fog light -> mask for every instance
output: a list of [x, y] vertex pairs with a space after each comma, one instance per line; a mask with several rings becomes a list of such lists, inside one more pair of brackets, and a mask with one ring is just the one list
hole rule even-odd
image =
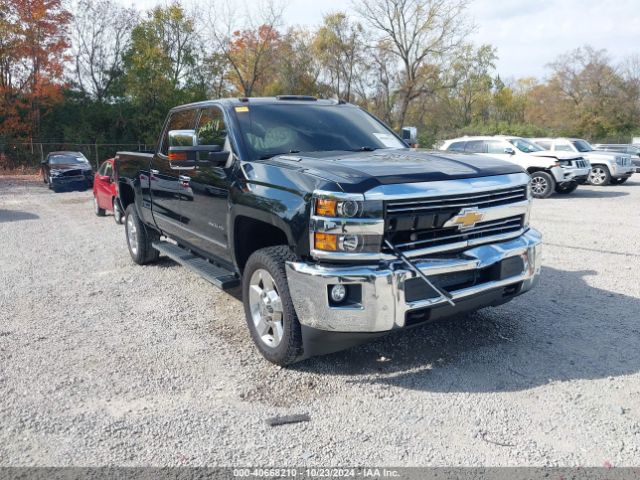
[[346, 286], [345, 286], [341, 284], [335, 284], [331, 289], [330, 294], [333, 301], [337, 303], [341, 303], [346, 298], [347, 292]]

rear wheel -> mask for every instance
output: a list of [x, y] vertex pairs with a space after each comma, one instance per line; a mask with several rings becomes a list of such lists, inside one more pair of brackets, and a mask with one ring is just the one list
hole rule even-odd
[[534, 198], [547, 198], [554, 192], [556, 185], [554, 178], [549, 174], [543, 171], [539, 171], [531, 174], [531, 188], [532, 194]]
[[611, 180], [610, 172], [607, 166], [603, 165], [594, 165], [589, 175], [589, 184], [597, 186], [604, 186], [609, 184]]
[[569, 194], [576, 190], [578, 188], [578, 184], [575, 182], [569, 182], [571, 183], [559, 184], [557, 185], [555, 189], [556, 193], [563, 194]]
[[100, 207], [96, 197], [95, 194], [93, 198], [94, 208], [94, 212], [96, 215], [101, 217], [105, 216], [105, 209], [101, 208]]
[[138, 217], [134, 204], [130, 204], [126, 209], [125, 220], [125, 227], [128, 247], [131, 256], [134, 262], [141, 265], [156, 261], [159, 257], [159, 251], [152, 247], [153, 242], [159, 240], [159, 235], [156, 231], [146, 227]]
[[285, 269], [285, 261], [295, 260], [295, 255], [286, 245], [259, 249], [248, 258], [243, 274], [243, 300], [247, 322], [252, 339], [263, 356], [272, 363], [284, 366], [297, 360], [302, 354], [302, 343], [301, 328], [290, 296]]

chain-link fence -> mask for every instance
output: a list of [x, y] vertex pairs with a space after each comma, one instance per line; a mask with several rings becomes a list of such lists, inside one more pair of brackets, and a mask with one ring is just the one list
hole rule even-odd
[[114, 156], [117, 151], [147, 151], [155, 146], [141, 143], [60, 143], [50, 142], [46, 143], [32, 142], [0, 143], [0, 172], [27, 171], [37, 171], [40, 167], [41, 162], [45, 159], [48, 153], [56, 151], [68, 151], [81, 152], [97, 169], [101, 162]]

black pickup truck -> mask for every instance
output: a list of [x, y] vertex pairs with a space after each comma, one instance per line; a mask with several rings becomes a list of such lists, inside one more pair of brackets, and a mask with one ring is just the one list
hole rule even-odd
[[126, 235], [131, 256], [138, 265], [153, 262], [163, 253], [225, 290], [241, 285], [247, 322], [253, 341], [267, 360], [283, 365], [317, 354], [333, 352], [395, 330], [471, 310], [501, 304], [532, 288], [540, 271], [540, 234], [528, 226], [532, 199], [528, 176], [518, 165], [468, 154], [414, 149], [375, 117], [353, 104], [304, 96], [282, 96], [273, 98], [246, 98], [215, 100], [181, 106], [170, 110], [154, 154], [121, 152], [116, 155], [116, 176], [119, 199], [126, 212]]

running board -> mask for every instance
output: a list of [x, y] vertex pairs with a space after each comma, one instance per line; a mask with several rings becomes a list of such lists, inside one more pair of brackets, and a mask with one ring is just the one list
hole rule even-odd
[[239, 277], [233, 272], [219, 265], [212, 263], [201, 257], [193, 254], [189, 251], [177, 245], [167, 242], [155, 242], [151, 245], [161, 253], [167, 256], [173, 260], [198, 274], [206, 280], [219, 288], [224, 290], [238, 286], [240, 283]]

